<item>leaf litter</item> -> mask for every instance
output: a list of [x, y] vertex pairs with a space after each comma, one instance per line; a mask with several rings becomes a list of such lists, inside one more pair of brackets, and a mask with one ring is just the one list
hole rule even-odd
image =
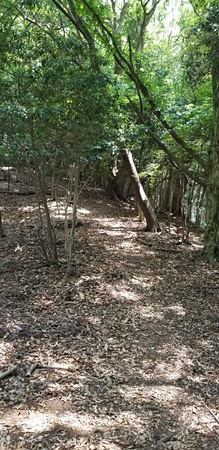
[[[219, 322], [218, 302], [219, 268], [204, 262], [200, 256], [201, 243], [198, 234], [192, 234], [190, 246], [176, 246], [176, 238], [168, 232], [164, 220], [161, 234], [144, 233], [144, 226], [137, 221], [134, 211], [128, 205], [109, 200], [98, 190], [87, 189], [79, 203], [79, 217], [83, 224], [77, 231], [76, 239], [74, 275], [66, 278], [64, 262], [57, 268], [45, 266], [35, 231], [37, 227], [37, 211], [34, 196], [1, 195], [6, 237], [0, 240], [0, 279], [1, 287], [0, 308], [0, 449], [16, 450], [57, 449], [113, 450], [130, 449], [215, 450], [219, 448], [219, 355], [218, 344]], [[60, 260], [64, 261], [63, 228], [57, 226]], [[13, 369], [10, 376], [1, 377], [8, 369]]]

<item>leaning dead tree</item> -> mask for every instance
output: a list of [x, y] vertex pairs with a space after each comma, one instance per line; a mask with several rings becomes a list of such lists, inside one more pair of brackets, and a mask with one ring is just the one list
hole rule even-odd
[[126, 149], [121, 151], [122, 158], [128, 174], [130, 178], [131, 182], [132, 189], [136, 199], [136, 201], [140, 208], [143, 213], [147, 223], [146, 227], [146, 231], [155, 232], [160, 231], [160, 227], [155, 213], [146, 194], [140, 181], [139, 176], [136, 169], [132, 155], [132, 153]]

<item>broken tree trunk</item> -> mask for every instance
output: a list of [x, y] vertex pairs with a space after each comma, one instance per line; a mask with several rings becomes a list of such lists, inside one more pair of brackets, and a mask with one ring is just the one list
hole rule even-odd
[[157, 218], [148, 198], [143, 188], [138, 175], [131, 152], [126, 149], [121, 151], [121, 155], [123, 159], [125, 167], [130, 177], [131, 181], [132, 188], [137, 202], [143, 213], [147, 223], [146, 231], [155, 232], [160, 231], [160, 227]]

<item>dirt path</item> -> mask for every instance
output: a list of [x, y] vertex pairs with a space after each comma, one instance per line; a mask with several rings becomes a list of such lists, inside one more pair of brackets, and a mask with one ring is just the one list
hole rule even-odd
[[[97, 191], [89, 191], [81, 201], [79, 214], [84, 224], [77, 232], [75, 275], [67, 279], [63, 263], [59, 269], [43, 266], [34, 226], [37, 210], [33, 196], [22, 198], [14, 196], [1, 197], [7, 234], [0, 242], [0, 342], [1, 372], [14, 365], [18, 365], [15, 374], [0, 381], [0, 449], [52, 449], [118, 450], [129, 449], [218, 450], [219, 446], [219, 359], [218, 344], [219, 322], [218, 302], [219, 296], [219, 269], [204, 263], [199, 256], [199, 239], [193, 235], [191, 246], [177, 246], [175, 236], [164, 232], [160, 235], [146, 234], [130, 209], [115, 202], [110, 202]], [[34, 362], [40, 364], [28, 378], [27, 371]], [[60, 229], [59, 249], [62, 254], [63, 237]]]

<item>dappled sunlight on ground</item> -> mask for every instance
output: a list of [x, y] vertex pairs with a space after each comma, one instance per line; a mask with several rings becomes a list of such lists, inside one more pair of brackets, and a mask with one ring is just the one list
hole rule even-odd
[[28, 205], [27, 206], [23, 206], [18, 209], [18, 211], [25, 212], [32, 212], [37, 211], [37, 207], [32, 206]]
[[136, 278], [138, 277], [132, 278], [130, 279], [130, 283], [134, 285], [135, 286], [139, 287], [143, 292], [144, 294], [144, 289], [150, 290], [154, 285], [154, 279], [149, 278], [140, 276], [140, 277]]
[[137, 301], [139, 298], [139, 296], [135, 293], [131, 291], [126, 289], [123, 287], [113, 288], [110, 286], [109, 285], [107, 289], [111, 296], [118, 300], [122, 299], [121, 300], [125, 299], [126, 300]]
[[121, 231], [116, 231], [112, 230], [108, 231], [104, 231], [100, 230], [102, 231], [98, 231], [98, 233], [110, 236], [123, 236], [124, 233]]
[[[2, 342], [0, 342], [0, 359], [1, 365], [4, 365], [9, 363], [13, 354], [14, 350], [14, 346], [13, 343], [9, 343], [2, 340]], [[7, 336], [7, 334], [4, 335]]]
[[165, 313], [167, 311], [168, 313], [168, 311], [172, 312], [177, 315], [180, 316], [185, 316], [186, 312], [184, 307], [182, 305], [176, 304], [174, 305], [168, 306], [164, 309]]
[[[160, 377], [160, 383], [158, 378], [157, 385], [156, 384], [156, 379], [154, 379], [154, 385], [150, 384], [149, 386], [144, 387], [143, 385], [137, 386], [124, 386], [118, 391], [123, 395], [126, 400], [132, 401], [136, 401], [140, 403], [147, 403], [149, 408], [150, 403], [156, 401], [158, 411], [160, 407], [170, 407], [171, 402], [178, 402], [183, 399], [184, 393], [183, 389], [177, 387], [173, 385], [168, 384], [168, 386], [162, 385], [161, 379], [165, 384], [165, 378], [162, 379]], [[153, 410], [153, 407], [150, 409]], [[154, 409], [156, 408], [154, 405]]]
[[183, 370], [184, 365], [182, 360], [181, 362], [181, 359], [176, 359], [175, 361], [165, 362], [163, 361], [157, 364], [154, 370], [154, 372], [156, 376], [166, 380], [166, 382], [168, 381], [172, 381], [176, 380], [182, 376], [183, 374], [182, 370]]
[[189, 406], [185, 406], [184, 408], [180, 410], [179, 417], [179, 424], [184, 428], [187, 435], [188, 436], [190, 432], [196, 433], [201, 435], [205, 434], [210, 437], [213, 437], [217, 431], [218, 427], [215, 423], [215, 421], [211, 414], [207, 409], [203, 403], [197, 400], [196, 399], [195, 404]]
[[[33, 198], [28, 198], [25, 205], [22, 200], [9, 199], [3, 206], [8, 214], [8, 236], [0, 242], [2, 287], [0, 308], [2, 331], [0, 345], [1, 373], [14, 364], [19, 365], [15, 374], [2, 380], [0, 387], [0, 448], [11, 450], [45, 450], [106, 450], [218, 450], [217, 420], [219, 420], [218, 403], [218, 300], [216, 288], [219, 274], [216, 269], [193, 257], [192, 246], [176, 246], [173, 235], [146, 233], [126, 205], [106, 200], [98, 190], [96, 197], [93, 192], [83, 198], [78, 211], [84, 225], [77, 230], [73, 276], [67, 278], [65, 262], [56, 267], [49, 267], [45, 265], [34, 236], [29, 239], [29, 229], [36, 217]], [[61, 261], [65, 261], [63, 229], [57, 229]], [[50, 206], [54, 216], [54, 223], [64, 217], [64, 209], [58, 209], [52, 200]], [[22, 224], [22, 240], [20, 240], [20, 228], [14, 224]], [[28, 375], [28, 370], [36, 363], [35, 369]], [[16, 250], [19, 244], [23, 251]], [[216, 418], [209, 413], [208, 407]]]
[[[128, 251], [126, 252], [130, 251], [132, 252], [134, 250], [138, 250], [135, 243], [134, 242], [127, 239], [128, 240], [123, 240], [123, 242], [121, 242], [118, 246], [118, 248], [121, 248], [123, 250]], [[130, 236], [129, 237], [130, 239]]]
[[150, 306], [139, 306], [139, 304], [136, 311], [136, 315], [140, 315], [138, 316], [142, 318], [147, 320], [146, 321], [154, 322], [157, 321], [161, 321], [163, 318], [163, 314], [162, 312], [158, 310], [158, 308]]
[[91, 213], [91, 211], [85, 208], [78, 208], [78, 210], [77, 210], [79, 214], [86, 215], [92, 214]]
[[[115, 220], [115, 218], [108, 218], [102, 217], [104, 218], [95, 218], [94, 221], [98, 223], [100, 227], [104, 230], [106, 227], [107, 231], [110, 229], [112, 229], [117, 230], [115, 229], [121, 230], [123, 229], [127, 231], [127, 219], [126, 217], [122, 218], [122, 216], [119, 220]], [[133, 224], [132, 222], [132, 226], [133, 228]], [[137, 227], [137, 224], [136, 225]]]
[[[18, 426], [20, 430], [25, 432], [36, 433], [40, 432], [47, 431], [58, 425], [62, 425], [66, 426], [71, 429], [77, 434], [81, 435], [88, 434], [95, 431], [95, 427], [89, 425], [89, 415], [77, 415], [69, 411], [63, 411], [62, 413], [56, 412], [56, 402], [54, 402], [53, 408], [48, 411], [37, 409], [39, 410], [33, 410], [29, 409], [28, 411], [20, 409], [17, 411], [15, 410], [11, 410], [4, 414], [0, 416], [0, 420], [9, 426]], [[62, 409], [64, 410], [64, 405], [62, 405]]]
[[202, 340], [197, 339], [197, 346], [199, 346], [206, 350], [214, 351], [214, 344], [211, 339], [206, 340], [204, 339], [200, 339]]

